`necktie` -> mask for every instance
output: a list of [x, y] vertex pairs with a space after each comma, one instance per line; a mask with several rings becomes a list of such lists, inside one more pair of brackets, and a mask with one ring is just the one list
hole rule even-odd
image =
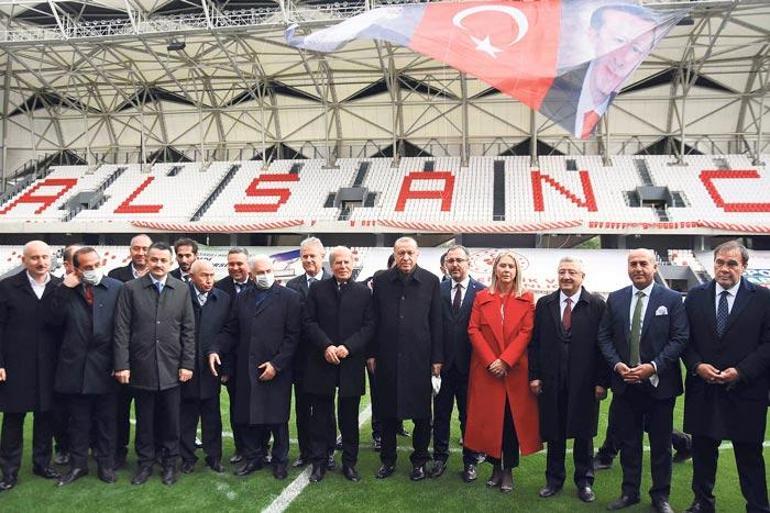
[[717, 310], [717, 333], [720, 338], [723, 336], [727, 326], [727, 322], [729, 314], [727, 298], [729, 292], [725, 290], [720, 293], [720, 297]]
[[586, 138], [591, 135], [595, 126], [598, 122], [600, 118], [599, 114], [595, 110], [590, 110], [584, 114], [581, 138], [585, 139]]
[[452, 307], [453, 313], [456, 314], [458, 313], [461, 307], [462, 293], [462, 284], [458, 283], [455, 286], [455, 294], [453, 298]]
[[87, 283], [84, 287], [84, 296], [86, 301], [88, 305], [92, 305], [94, 301], [94, 297], [93, 286]]
[[572, 319], [571, 318], [572, 312], [572, 308], [571, 306], [572, 302], [571, 298], [567, 297], [565, 301], [566, 305], [562, 317], [562, 326], [565, 331], [570, 331]]
[[313, 277], [308, 277], [307, 281], [308, 283], [308, 288], [314, 283], [318, 280], [317, 279]]
[[203, 307], [205, 304], [207, 300], [207, 293], [199, 293], [198, 296], [198, 300], [201, 307]]
[[189, 274], [187, 275], [183, 275], [182, 277], [183, 281], [187, 284], [189, 284], [190, 280], [191, 279]]
[[159, 294], [161, 294], [163, 289], [163, 283], [159, 281], [157, 282], [156, 283], [156, 287], [158, 291]]
[[636, 295], [637, 299], [632, 319], [630, 338], [630, 352], [629, 363], [631, 367], [639, 366], [640, 361], [640, 347], [641, 325], [642, 320], [641, 317], [643, 302], [645, 295], [644, 291], [637, 291]]
[[236, 293], [236, 295], [241, 293], [241, 292], [245, 286], [245, 282], [243, 283], [234, 282], [235, 289]]

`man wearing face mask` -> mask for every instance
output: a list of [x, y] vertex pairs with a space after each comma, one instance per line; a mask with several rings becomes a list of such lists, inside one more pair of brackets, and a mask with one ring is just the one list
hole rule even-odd
[[273, 474], [276, 479], [286, 479], [289, 442], [288, 421], [290, 413], [292, 378], [292, 361], [301, 331], [301, 300], [299, 294], [275, 283], [271, 259], [263, 254], [252, 259], [251, 267], [256, 286], [248, 289], [238, 295], [228, 320], [209, 350], [209, 362], [211, 373], [218, 375], [222, 356], [233, 355], [235, 364], [235, 395], [234, 420], [240, 427], [242, 437], [244, 465], [234, 473], [239, 476], [245, 476], [264, 467], [263, 442], [266, 432], [271, 432], [274, 440], [272, 454]]
[[72, 270], [54, 292], [46, 321], [62, 331], [63, 338], [60, 350], [54, 385], [57, 393], [61, 394], [71, 414], [69, 429], [70, 451], [70, 469], [58, 482], [59, 486], [67, 485], [87, 474], [89, 470], [87, 464], [90, 434], [94, 433], [94, 445], [99, 479], [107, 483], [116, 482], [114, 464], [117, 394], [117, 385], [112, 377], [113, 361], [113, 321], [118, 298], [123, 284], [118, 280], [104, 276], [97, 251], [90, 247], [81, 247], [72, 256]]

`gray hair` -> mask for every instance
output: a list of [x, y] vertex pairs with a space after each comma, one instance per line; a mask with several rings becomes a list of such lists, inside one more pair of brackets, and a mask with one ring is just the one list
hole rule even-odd
[[246, 256], [246, 257], [250, 256], [248, 250], [244, 247], [231, 247], [228, 251], [227, 255], [238, 254], [242, 254]]
[[316, 237], [308, 237], [300, 242], [299, 246], [301, 251], [304, 247], [313, 246], [317, 246], [321, 251], [322, 257], [325, 253], [325, 249], [320, 239]]
[[411, 243], [415, 245], [415, 247], [418, 247], [417, 241], [412, 237], [407, 236], [403, 236], [396, 240], [394, 244], [394, 248], [400, 244], [407, 243]]
[[330, 251], [329, 256], [329, 264], [334, 265], [337, 254], [342, 252], [346, 252], [352, 256], [352, 250], [348, 247], [341, 245], [333, 247]]
[[743, 262], [742, 262], [744, 266], [747, 266], [749, 261], [749, 253], [746, 247], [742, 244], [736, 240], [732, 240], [723, 243], [717, 246], [714, 250], [714, 260], [719, 253], [728, 252], [733, 250], [737, 250], [740, 252]]
[[273, 265], [272, 260], [270, 256], [265, 254], [257, 254], [251, 257], [250, 257], [248, 262], [249, 264], [249, 268], [252, 269], [257, 263], [261, 261], [265, 261], [269, 263], [272, 270]]
[[557, 268], [562, 266], [560, 264], [567, 263], [571, 263], [576, 265], [581, 272], [585, 273], [584, 268], [584, 264], [582, 259], [575, 257], [569, 256], [565, 256], [560, 259]]

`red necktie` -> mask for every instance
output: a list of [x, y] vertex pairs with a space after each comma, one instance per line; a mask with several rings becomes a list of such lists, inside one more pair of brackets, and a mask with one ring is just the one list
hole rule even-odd
[[571, 305], [572, 301], [570, 297], [565, 300], [566, 305], [563, 313], [562, 320], [562, 326], [565, 331], [570, 331], [571, 327], [571, 319], [572, 309]]
[[86, 284], [84, 288], [84, 296], [86, 301], [88, 305], [92, 305], [94, 300], [94, 296], [93, 287], [92, 285]]
[[589, 110], [584, 115], [582, 129], [581, 138], [585, 139], [591, 135], [595, 126], [599, 122], [600, 116], [595, 110]]

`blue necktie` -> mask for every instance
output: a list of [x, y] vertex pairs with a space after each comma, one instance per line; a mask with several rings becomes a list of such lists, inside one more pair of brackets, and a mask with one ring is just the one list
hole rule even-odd
[[155, 283], [159, 294], [161, 294], [163, 289], [163, 283], [159, 281]]
[[720, 338], [723, 336], [726, 329], [729, 315], [727, 297], [729, 293], [728, 291], [723, 291], [720, 293], [720, 297], [717, 310], [717, 333]]

